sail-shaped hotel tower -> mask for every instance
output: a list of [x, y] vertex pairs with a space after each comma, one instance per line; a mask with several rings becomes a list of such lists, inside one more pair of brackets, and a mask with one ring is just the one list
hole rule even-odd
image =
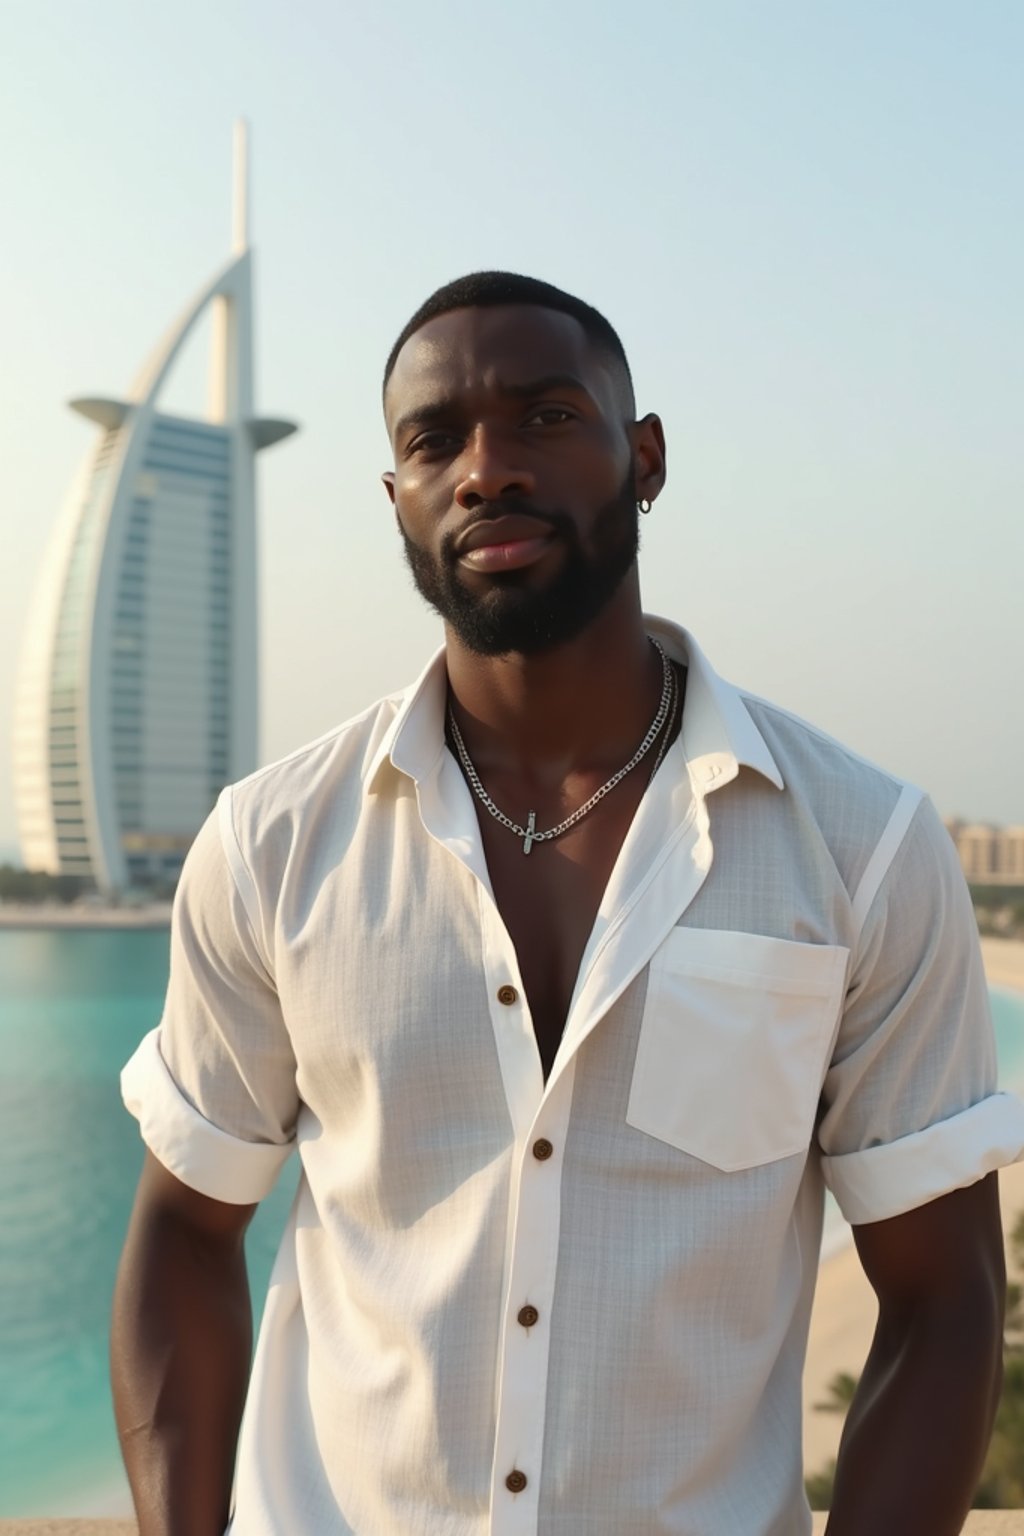
[[[292, 422], [256, 417], [253, 410], [252, 264], [247, 225], [247, 148], [244, 124], [236, 127], [233, 255], [172, 325], [125, 399], [82, 397], [70, 405], [100, 429], [59, 521], [33, 604], [18, 683], [14, 740], [15, 791], [23, 859], [27, 868], [78, 876], [105, 892], [173, 884], [189, 845], [223, 785], [257, 765], [258, 699], [255, 454], [296, 430]], [[162, 389], [189, 336], [208, 309], [212, 312], [209, 409], [205, 420], [182, 417], [159, 410]]]

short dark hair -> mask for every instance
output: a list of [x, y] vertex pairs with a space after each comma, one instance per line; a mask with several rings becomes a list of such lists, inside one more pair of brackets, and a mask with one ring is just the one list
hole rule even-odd
[[391, 349], [384, 371], [383, 386], [385, 391], [399, 353], [408, 339], [428, 321], [457, 309], [495, 307], [510, 305], [532, 305], [562, 312], [576, 319], [592, 343], [616, 363], [624, 376], [626, 395], [631, 411], [635, 412], [631, 372], [621, 340], [609, 321], [595, 308], [584, 301], [546, 282], [530, 277], [503, 271], [480, 271], [461, 277], [437, 289], [419, 308], [404, 326]]

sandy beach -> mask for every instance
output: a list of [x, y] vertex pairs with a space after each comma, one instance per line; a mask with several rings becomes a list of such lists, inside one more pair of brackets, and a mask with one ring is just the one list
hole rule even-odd
[[[845, 1246], [822, 1263], [812, 1317], [804, 1383], [804, 1459], [808, 1472], [819, 1470], [836, 1452], [843, 1419], [838, 1415], [814, 1411], [814, 1404], [824, 1398], [829, 1381], [842, 1370], [859, 1375], [871, 1340], [876, 1312], [874, 1298], [852, 1246]], [[1024, 941], [985, 938], [981, 940], [986, 973], [990, 986], [1019, 991], [1024, 997]], [[1000, 1172], [1000, 1181], [1004, 1231], [1008, 1231], [1024, 1208], [1024, 1161]]]

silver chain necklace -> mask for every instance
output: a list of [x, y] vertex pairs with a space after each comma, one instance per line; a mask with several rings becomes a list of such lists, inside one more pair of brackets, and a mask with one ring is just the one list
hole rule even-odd
[[[655, 639], [648, 637], [661, 658], [663, 673], [663, 685], [658, 709], [646, 734], [631, 759], [572, 814], [553, 828], [540, 832], [536, 831], [536, 813], [530, 810], [525, 829], [502, 812], [487, 793], [469, 756], [450, 705], [448, 709], [448, 722], [461, 764], [473, 790], [491, 816], [523, 840], [523, 853], [528, 856], [534, 842], [551, 841], [562, 835], [590, 812], [647, 754], [665, 723], [676, 691], [675, 675], [664, 649]], [[665, 748], [664, 741], [655, 766], [655, 772]]]
[[680, 701], [680, 692], [677, 678], [673, 667], [672, 672], [672, 691], [666, 724], [651, 773], [651, 781], [656, 775], [672, 739], [677, 717], [677, 713]]

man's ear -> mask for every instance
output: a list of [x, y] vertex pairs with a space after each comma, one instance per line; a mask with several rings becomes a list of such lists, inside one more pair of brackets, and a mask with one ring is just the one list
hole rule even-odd
[[381, 479], [391, 503], [393, 507], [395, 503], [395, 473], [392, 471], [387, 471], [382, 473]]
[[666, 476], [666, 450], [663, 426], [659, 417], [651, 412], [635, 423], [632, 429], [635, 471], [635, 493], [638, 500], [644, 499], [652, 503], [664, 487]]

